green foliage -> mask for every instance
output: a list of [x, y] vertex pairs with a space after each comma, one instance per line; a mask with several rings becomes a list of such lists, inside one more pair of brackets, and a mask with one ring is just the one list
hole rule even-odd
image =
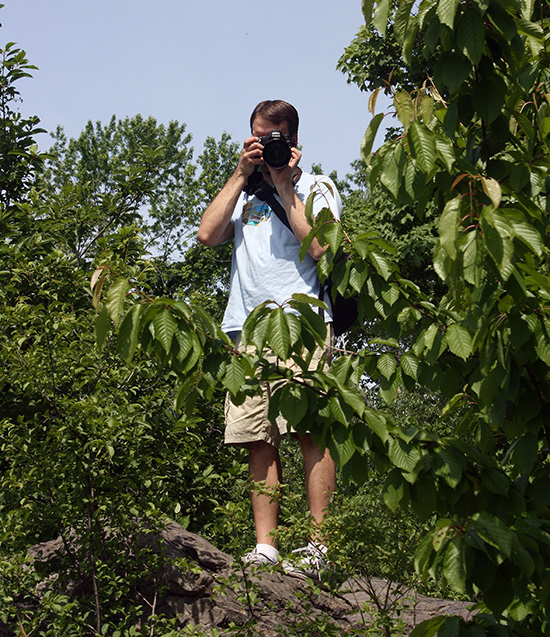
[[[418, 628], [414, 634], [548, 635], [549, 508], [548, 453], [549, 374], [548, 189], [550, 114], [547, 3], [512, 0], [363, 1], [367, 25], [344, 70], [362, 87], [376, 88], [368, 107], [375, 114], [378, 85], [372, 80], [399, 46], [394, 73], [384, 74], [402, 130], [373, 153], [373, 141], [383, 116], [374, 115], [362, 146], [368, 195], [348, 193], [350, 224], [334, 224], [328, 210], [319, 214], [303, 248], [315, 237], [329, 246], [317, 267], [322, 280], [331, 274], [337, 291], [345, 295], [358, 294], [366, 331], [356, 352], [342, 351], [310, 372], [307, 361], [316, 344], [324, 342], [326, 326], [315, 310], [320, 301], [297, 294], [280, 307], [268, 302], [252, 312], [244, 327], [243, 342], [256, 346], [256, 353], [240, 354], [215, 321], [223, 300], [228, 254], [191, 249], [188, 262], [173, 268], [143, 260], [146, 241], [158, 236], [164, 256], [190, 232], [198, 217], [197, 202], [216, 193], [236, 150], [227, 137], [208, 141], [199, 162], [204, 174], [195, 182], [184, 128], [174, 123], [167, 128], [141, 118], [88, 127], [81, 139], [67, 143], [61, 133], [42, 183], [56, 185], [53, 193], [34, 184], [31, 137], [36, 122], [22, 123], [9, 105], [18, 95], [12, 85], [30, 69], [24, 55], [8, 45], [3, 60], [3, 129], [15, 131], [1, 151], [4, 164], [0, 217], [6, 230], [0, 251], [2, 397], [0, 511], [3, 582], [17, 582], [13, 566], [31, 543], [61, 534], [73, 560], [56, 569], [68, 582], [79, 568], [91, 590], [72, 600], [52, 595], [28, 621], [32, 630], [49, 623], [61, 634], [70, 634], [70, 612], [92, 633], [133, 626], [142, 609], [134, 594], [139, 572], [120, 555], [144, 529], [157, 528], [166, 514], [228, 541], [228, 533], [214, 524], [215, 510], [245, 516], [241, 506], [227, 505], [246, 482], [238, 455], [216, 453], [221, 417], [215, 405], [226, 389], [237, 403], [259, 388], [259, 379], [277, 381], [269, 415], [284, 414], [298, 432], [311, 431], [315, 440], [329, 448], [347, 482], [368, 483], [373, 469], [381, 474], [381, 498], [396, 517], [406, 508], [427, 524], [414, 559], [418, 574], [478, 600], [479, 615], [469, 624], [458, 618], [437, 618]], [[414, 401], [443, 400], [442, 416], [426, 417]], [[375, 536], [391, 518], [379, 515], [365, 552], [383, 541]], [[148, 206], [153, 221], [146, 237], [138, 229], [142, 206]], [[207, 262], [213, 281], [197, 291], [197, 270]], [[10, 597], [18, 584], [2, 585], [9, 621], [16, 621]], [[407, 238], [417, 239], [423, 256], [411, 266]], [[267, 350], [295, 363], [291, 370], [267, 359]], [[396, 562], [381, 555], [374, 568], [383, 575]], [[400, 519], [396, 534], [420, 531]], [[143, 561], [153, 569], [159, 556], [145, 552]], [[434, 245], [431, 268], [425, 268], [428, 247]], [[339, 521], [347, 528], [356, 524], [342, 514]], [[175, 229], [186, 209], [183, 233]]]
[[[185, 126], [172, 121], [166, 127], [151, 117], [144, 119], [140, 115], [118, 121], [114, 115], [108, 125], [89, 122], [78, 139], [67, 140], [61, 128], [57, 128], [52, 149], [53, 157], [48, 163], [43, 176], [44, 182], [60, 191], [69, 184], [75, 189], [80, 213], [74, 219], [75, 251], [82, 256], [86, 253], [95, 236], [135, 221], [141, 221], [146, 210], [148, 242], [166, 258], [172, 250], [184, 248], [190, 227], [196, 222], [197, 193], [195, 167], [192, 163], [191, 135], [185, 135]], [[104, 216], [98, 229], [95, 216], [86, 214], [90, 206], [101, 204], [115, 215]], [[126, 191], [132, 198], [133, 205], [127, 208], [125, 215], [121, 215], [115, 198]], [[138, 185], [138, 188], [128, 189], [129, 184]], [[182, 218], [187, 221], [180, 227]], [[136, 184], [138, 173], [140, 178]]]
[[0, 155], [1, 159], [0, 172], [0, 199], [4, 212], [0, 220], [0, 230], [3, 228], [12, 206], [28, 189], [32, 183], [36, 171], [40, 167], [46, 155], [39, 153], [33, 138], [37, 133], [44, 132], [38, 125], [40, 120], [35, 116], [25, 119], [15, 109], [15, 104], [21, 97], [16, 83], [23, 78], [32, 76], [30, 72], [37, 68], [28, 63], [24, 52], [13, 43], [9, 43], [0, 50]]
[[[322, 280], [331, 273], [337, 289], [344, 294], [359, 293], [364, 320], [380, 333], [353, 355], [341, 355], [312, 373], [304, 367], [304, 353], [322, 339], [324, 329], [311, 308], [316, 300], [296, 297], [288, 302], [296, 316], [266, 304], [255, 310], [244, 328], [245, 339], [258, 347], [258, 357], [237, 355], [205, 317], [156, 299], [139, 312], [138, 341], [182, 376], [181, 406], [190, 407], [197, 395], [208, 396], [221, 383], [239, 400], [257, 387], [257, 378], [284, 379], [273, 396], [271, 416], [281, 410], [300, 432], [310, 428], [315, 438], [328, 447], [348, 479], [364, 482], [370, 461], [379, 471], [387, 471], [383, 489], [384, 500], [393, 511], [408, 505], [424, 521], [436, 514], [436, 523], [423, 539], [416, 554], [416, 567], [421, 576], [441, 579], [458, 593], [478, 596], [483, 613], [468, 627], [459, 619], [430, 622], [429, 634], [548, 634], [547, 598], [549, 553], [547, 481], [549, 368], [547, 191], [549, 99], [547, 35], [548, 7], [543, 3], [423, 0], [420, 4], [370, 0], [362, 4], [366, 18], [384, 38], [396, 38], [405, 69], [412, 63], [412, 50], [433, 61], [433, 75], [412, 90], [403, 83], [394, 93], [394, 104], [403, 132], [372, 154], [372, 138], [381, 118], [374, 118], [363, 146], [369, 184], [380, 184], [392, 199], [422, 221], [430, 201], [438, 224], [433, 266], [444, 287], [444, 294], [425, 293], [399, 271], [393, 247], [371, 231], [348, 236], [335, 227], [328, 214], [319, 213], [311, 234], [330, 247], [317, 266]], [[445, 399], [442, 418], [455, 427], [424, 427], [421, 421], [401, 426], [389, 411], [368, 406], [360, 386], [366, 375], [378, 384], [382, 400], [390, 405], [400, 393], [416, 389]], [[177, 327], [172, 337], [157, 336], [149, 326], [157, 312], [169, 312]], [[261, 356], [266, 347], [296, 362], [295, 372], [280, 369]], [[174, 336], [181, 332], [188, 343], [197, 332], [192, 358]]]
[[[144, 535], [156, 532], [171, 518], [190, 529], [215, 536], [216, 508], [232, 499], [235, 482], [243, 481], [246, 471], [238, 453], [217, 454], [221, 439], [222, 409], [201, 401], [188, 418], [175, 410], [174, 373], [142, 355], [134, 356], [131, 367], [124, 363], [101, 315], [98, 321], [89, 284], [92, 259], [106, 260], [118, 273], [135, 277], [142, 293], [150, 296], [156, 267], [144, 258], [144, 240], [135, 222], [142, 202], [154, 200], [154, 179], [164, 153], [150, 150], [132, 134], [140, 132], [138, 117], [126, 132], [133, 145], [132, 162], [105, 172], [105, 184], [80, 181], [75, 173], [56, 189], [44, 181], [60, 155], [52, 157], [48, 168], [37, 180], [36, 171], [44, 157], [32, 151], [32, 135], [38, 131], [21, 122], [11, 105], [19, 95], [13, 85], [30, 70], [23, 53], [8, 45], [2, 59], [2, 88], [4, 131], [1, 148], [2, 178], [0, 264], [0, 390], [0, 622], [23, 634], [64, 635], [107, 634], [159, 634], [170, 626], [154, 613], [155, 596], [163, 591], [154, 574], [163, 556], [143, 543]], [[31, 544], [57, 539], [64, 551], [31, 568], [25, 557]], [[124, 284], [109, 289], [109, 309], [115, 317], [122, 307]], [[162, 315], [154, 321], [157, 332], [165, 344], [172, 328]], [[95, 290], [101, 289], [110, 269], [98, 269]], [[149, 573], [152, 587], [144, 592], [139, 586]], [[213, 177], [207, 170], [204, 178], [211, 188]], [[231, 149], [228, 138], [218, 146]], [[131, 324], [123, 319], [118, 324], [122, 329]], [[131, 343], [123, 358], [131, 358]], [[45, 579], [53, 584], [44, 592]]]
[[[376, 154], [365, 153], [370, 184], [381, 183], [398, 203], [411, 201], [420, 212], [426, 200], [436, 201], [440, 213], [434, 268], [449, 290], [438, 305], [420, 305], [409, 354], [418, 360], [416, 381], [449, 398], [444, 414], [462, 413], [455, 437], [438, 438], [418, 432], [390, 443], [388, 456], [394, 468], [387, 484], [387, 497], [393, 506], [408, 501], [416, 508], [424, 508], [416, 492], [421, 489], [428, 506], [443, 515], [417, 552], [417, 570], [424, 576], [444, 577], [455, 590], [481, 594], [485, 605], [509, 631], [520, 630], [522, 634], [547, 634], [545, 603], [547, 551], [547, 504], [534, 502], [530, 494], [544, 491], [548, 442], [546, 429], [548, 365], [545, 354], [548, 339], [547, 284], [547, 209], [548, 140], [545, 127], [548, 91], [546, 34], [547, 6], [513, 3], [426, 2], [422, 2], [399, 37], [405, 61], [410, 40], [418, 41], [426, 54], [441, 53], [434, 68], [434, 89], [417, 88], [409, 101], [402, 93], [395, 93], [394, 104], [404, 128], [402, 139], [386, 143]], [[396, 4], [395, 20], [404, 2]], [[438, 634], [451, 629], [448, 621]]]
[[370, 103], [375, 103], [380, 90], [390, 91], [392, 87], [398, 86], [406, 90], [411, 90], [424, 81], [426, 75], [430, 74], [430, 61], [422, 56], [421, 51], [413, 50], [412, 55], [414, 61], [412, 67], [404, 62], [399, 41], [396, 36], [393, 26], [389, 23], [385, 38], [380, 34], [379, 30], [372, 25], [367, 24], [360, 27], [357, 34], [338, 61], [336, 68], [347, 76], [348, 82], [356, 85], [363, 91], [374, 90]]

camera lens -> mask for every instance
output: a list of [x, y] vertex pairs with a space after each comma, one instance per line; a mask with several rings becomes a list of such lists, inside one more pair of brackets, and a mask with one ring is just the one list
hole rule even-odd
[[274, 168], [280, 168], [287, 165], [291, 157], [291, 149], [289, 141], [278, 131], [272, 131], [269, 135], [262, 139], [263, 147], [263, 158], [266, 164]]

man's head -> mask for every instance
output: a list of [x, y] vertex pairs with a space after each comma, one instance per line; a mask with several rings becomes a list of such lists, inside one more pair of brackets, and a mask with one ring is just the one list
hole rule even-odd
[[262, 136], [271, 131], [263, 132], [260, 135], [255, 129], [255, 120], [261, 121], [263, 125], [261, 130], [265, 130], [265, 122], [272, 124], [271, 130], [277, 129], [289, 135], [293, 145], [297, 147], [299, 118], [297, 110], [289, 103], [282, 100], [266, 100], [261, 102], [257, 105], [252, 113], [250, 120], [250, 124], [251, 130], [254, 135]]

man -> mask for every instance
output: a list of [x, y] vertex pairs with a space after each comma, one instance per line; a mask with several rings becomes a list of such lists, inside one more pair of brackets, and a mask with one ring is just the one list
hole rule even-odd
[[[245, 140], [237, 167], [223, 188], [204, 213], [198, 233], [198, 240], [209, 247], [234, 238], [234, 245], [229, 299], [222, 325], [224, 331], [240, 342], [240, 332], [247, 316], [257, 305], [269, 299], [282, 304], [295, 292], [318, 296], [320, 283], [316, 273], [316, 262], [326, 249], [314, 239], [303, 262], [299, 258], [300, 243], [311, 230], [305, 215], [305, 203], [311, 192], [315, 192], [314, 214], [328, 205], [337, 220], [341, 216], [341, 200], [333, 183], [328, 178], [304, 173], [298, 165], [302, 156], [298, 148], [298, 113], [292, 105], [281, 100], [263, 101], [255, 107], [250, 119], [252, 136]], [[286, 424], [279, 419], [275, 426], [267, 418], [269, 387], [265, 387], [263, 395], [250, 398], [240, 407], [227, 403], [225, 442], [248, 448], [250, 477], [253, 483], [261, 483], [266, 486], [250, 492], [256, 531], [257, 546], [242, 558], [247, 562], [277, 564], [279, 560], [275, 531], [278, 523], [279, 507], [277, 492], [282, 479], [278, 445], [286, 430]], [[327, 450], [321, 450], [312, 440], [310, 434], [298, 436], [304, 460], [306, 490], [311, 516], [317, 524], [321, 523], [328, 508], [331, 495], [335, 489], [335, 465]], [[321, 538], [317, 536], [305, 547], [296, 551], [301, 557], [294, 563], [284, 561], [283, 565], [289, 574], [319, 578], [326, 549]], [[264, 200], [244, 192], [251, 175], [257, 171], [272, 188], [288, 219], [288, 228]], [[282, 167], [275, 168], [264, 162], [264, 137], [277, 130], [288, 142], [290, 159]]]

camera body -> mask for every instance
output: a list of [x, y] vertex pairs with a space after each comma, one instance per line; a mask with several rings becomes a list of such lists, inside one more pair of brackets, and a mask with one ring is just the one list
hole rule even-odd
[[292, 141], [288, 135], [282, 133], [278, 130], [274, 130], [270, 133], [258, 139], [263, 146], [263, 159], [266, 164], [273, 168], [281, 168], [287, 165], [290, 160], [291, 156]]

